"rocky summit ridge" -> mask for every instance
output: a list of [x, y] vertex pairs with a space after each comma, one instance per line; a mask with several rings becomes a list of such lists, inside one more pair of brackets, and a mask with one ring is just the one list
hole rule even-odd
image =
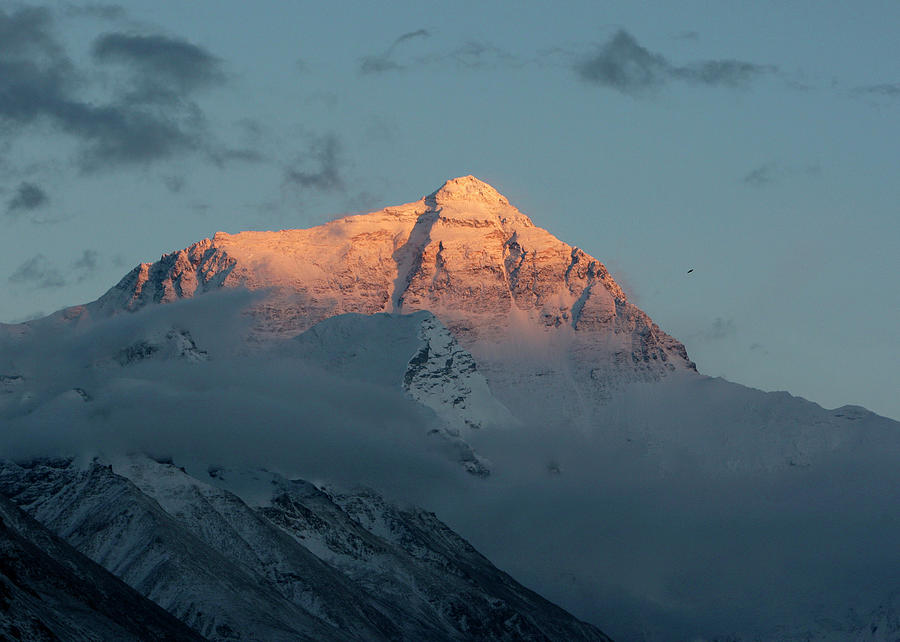
[[491, 186], [470, 175], [448, 180], [439, 189], [413, 202], [362, 215], [349, 216], [307, 229], [218, 233], [181, 250], [164, 255], [155, 263], [141, 263], [97, 301], [60, 312], [64, 318], [103, 317], [155, 303], [167, 303], [223, 288], [267, 289], [268, 294], [252, 307], [256, 338], [294, 336], [326, 318], [346, 313], [405, 313], [429, 309], [476, 358], [484, 359], [489, 351], [482, 347], [514, 338], [530, 341], [562, 340], [574, 353], [589, 351], [596, 362], [587, 371], [626, 370], [628, 379], [655, 379], [677, 369], [695, 369], [682, 344], [662, 331], [645, 313], [633, 305], [600, 261], [537, 226]]

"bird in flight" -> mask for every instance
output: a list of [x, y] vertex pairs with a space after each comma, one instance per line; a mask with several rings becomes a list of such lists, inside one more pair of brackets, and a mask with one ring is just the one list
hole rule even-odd
[[687, 273], [688, 274], [692, 273], [695, 270], [692, 268], [688, 270]]

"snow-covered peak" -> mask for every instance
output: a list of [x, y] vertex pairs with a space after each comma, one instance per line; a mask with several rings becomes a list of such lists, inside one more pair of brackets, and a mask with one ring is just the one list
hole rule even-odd
[[509, 201], [493, 187], [471, 175], [448, 179], [441, 187], [430, 195], [439, 205], [463, 201], [480, 201], [492, 204], [509, 205]]
[[255, 339], [293, 337], [325, 319], [344, 314], [409, 313], [422, 310], [432, 312], [479, 364], [495, 361], [497, 344], [514, 344], [510, 351], [518, 356], [526, 348], [541, 351], [551, 345], [584, 363], [592, 381], [656, 380], [673, 370], [694, 369], [681, 344], [661, 331], [648, 316], [632, 304], [601, 262], [537, 226], [491, 186], [471, 175], [447, 180], [437, 191], [416, 201], [363, 215], [349, 216], [307, 229], [220, 234], [137, 267], [95, 303], [71, 309], [68, 318], [107, 316], [157, 303], [168, 303], [223, 288], [237, 287], [267, 292], [256, 300], [252, 312]]
[[439, 189], [425, 197], [423, 201], [428, 209], [422, 216], [427, 217], [434, 211], [434, 218], [451, 224], [466, 225], [473, 221], [479, 221], [502, 227], [511, 233], [519, 227], [533, 227], [532, 221], [510, 204], [509, 200], [490, 185], [469, 175], [447, 180]]

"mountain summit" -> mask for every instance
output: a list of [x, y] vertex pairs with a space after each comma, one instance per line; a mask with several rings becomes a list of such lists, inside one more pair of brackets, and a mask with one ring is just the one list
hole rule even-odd
[[413, 202], [362, 215], [350, 216], [308, 229], [228, 234], [222, 232], [153, 262], [139, 265], [96, 302], [64, 312], [66, 317], [103, 316], [139, 309], [151, 303], [166, 303], [222, 288], [269, 289], [270, 293], [252, 309], [256, 338], [294, 336], [324, 319], [344, 313], [406, 313], [427, 309], [439, 318], [465, 347], [482, 360], [496, 343], [511, 340], [533, 344], [561, 342], [577, 353], [592, 353], [588, 369], [594, 379], [655, 380], [676, 369], [694, 369], [682, 344], [660, 330], [645, 313], [632, 304], [601, 262], [537, 226], [491, 186], [470, 175], [448, 180], [439, 189]]
[[511, 207], [508, 200], [493, 187], [471, 175], [447, 180], [441, 187], [426, 198], [432, 200], [439, 206], [446, 206], [458, 202], [464, 202], [471, 205], [482, 200], [486, 205]]

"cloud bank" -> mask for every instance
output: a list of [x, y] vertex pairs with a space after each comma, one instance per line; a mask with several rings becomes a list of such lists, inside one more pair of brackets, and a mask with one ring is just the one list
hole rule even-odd
[[[68, 329], [52, 324], [24, 339], [0, 338], [0, 375], [21, 375], [33, 397], [22, 403], [12, 392], [0, 397], [0, 449], [8, 456], [111, 454], [136, 450], [182, 463], [263, 468], [321, 483], [373, 486], [393, 498], [428, 508], [520, 581], [622, 639], [678, 640], [742, 634], [770, 639], [774, 625], [803, 627], [823, 616], [857, 608], [861, 621], [898, 587], [900, 525], [889, 508], [900, 504], [897, 441], [884, 441], [883, 433], [895, 423], [873, 424], [869, 415], [857, 414], [862, 438], [854, 447], [788, 463], [779, 458], [785, 443], [810, 436], [779, 432], [777, 419], [822, 409], [784, 394], [767, 394], [706, 377], [679, 384], [644, 384], [609, 402], [604, 421], [588, 428], [558, 421], [553, 407], [512, 429], [475, 431], [469, 441], [493, 466], [487, 480], [466, 475], [428, 434], [436, 417], [404, 397], [398, 381], [353, 381], [293, 355], [288, 342], [256, 354], [238, 339], [253, 320], [239, 312], [260, 295], [227, 291]], [[166, 354], [124, 365], [115, 355], [137, 342], [160, 339], [172, 328], [187, 331], [210, 358], [197, 364]], [[827, 438], [828, 424], [815, 426]]]
[[225, 81], [218, 60], [201, 48], [181, 40], [161, 36], [112, 33], [102, 36], [95, 42], [93, 56], [98, 63], [118, 63], [125, 68], [124, 89], [110, 99], [98, 99], [85, 74], [75, 64], [56, 35], [52, 13], [46, 8], [22, 8], [8, 12], [0, 11], [0, 123], [7, 125], [2, 135], [8, 138], [24, 132], [27, 128], [47, 125], [78, 142], [81, 151], [77, 161], [82, 171], [91, 172], [127, 165], [145, 164], [190, 153], [210, 145], [203, 112], [191, 98], [196, 91]]

